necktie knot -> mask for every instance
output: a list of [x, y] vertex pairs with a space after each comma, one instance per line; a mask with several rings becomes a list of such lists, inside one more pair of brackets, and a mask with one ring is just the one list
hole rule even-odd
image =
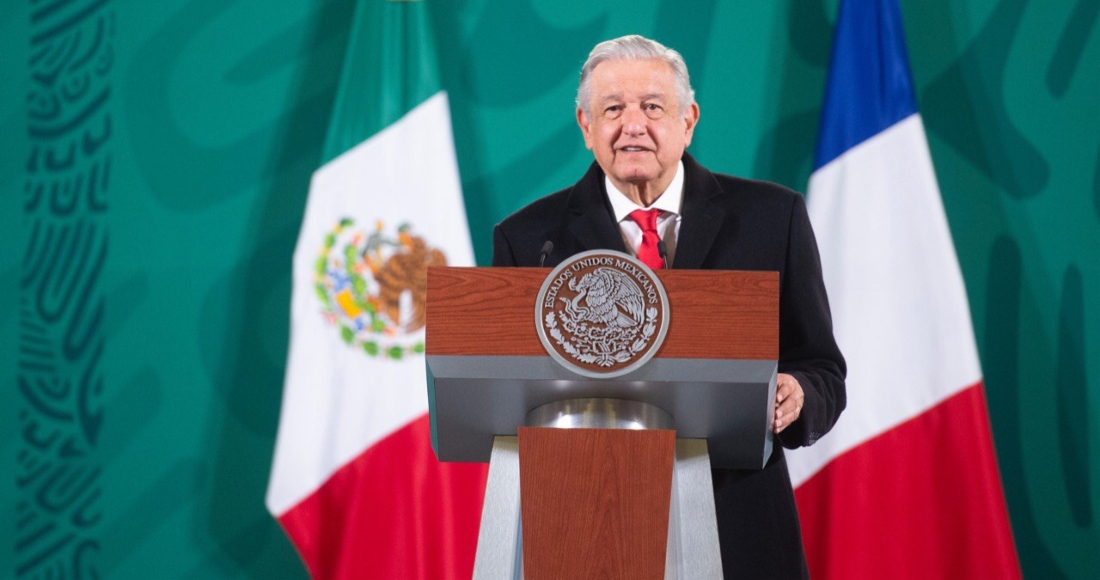
[[661, 210], [655, 209], [643, 210], [639, 209], [630, 213], [629, 217], [640, 227], [643, 232], [656, 232], [656, 223]]
[[639, 226], [643, 234], [641, 242], [636, 252], [638, 258], [645, 264], [653, 269], [660, 269], [664, 267], [664, 261], [660, 254], [659, 247], [660, 237], [657, 231], [657, 220], [660, 210], [656, 209], [636, 210], [630, 213], [629, 217]]

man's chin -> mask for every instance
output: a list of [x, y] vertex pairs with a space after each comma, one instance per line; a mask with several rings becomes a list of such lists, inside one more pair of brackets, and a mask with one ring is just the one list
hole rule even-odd
[[659, 171], [650, 166], [638, 164], [639, 165], [622, 165], [615, 167], [614, 176], [620, 181], [637, 185], [644, 184], [659, 178]]
[[631, 186], [638, 187], [645, 186], [654, 182], [659, 178], [658, 174], [654, 172], [636, 172], [634, 173], [620, 173], [618, 177], [618, 181]]

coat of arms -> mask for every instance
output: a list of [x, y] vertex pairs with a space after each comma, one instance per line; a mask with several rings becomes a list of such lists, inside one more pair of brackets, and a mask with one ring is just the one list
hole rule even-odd
[[544, 283], [539, 293], [536, 306], [536, 323], [541, 341], [553, 358], [574, 372], [591, 377], [613, 377], [627, 373], [641, 366], [655, 354], [663, 340], [669, 321], [667, 296], [659, 280], [647, 266], [629, 255], [607, 250], [596, 250], [578, 254], [553, 270]]
[[399, 359], [424, 350], [423, 333], [426, 303], [426, 274], [428, 266], [445, 266], [447, 262], [443, 251], [431, 246], [406, 223], [399, 225], [394, 232], [387, 232], [382, 222], [376, 223], [372, 232], [356, 228], [353, 220], [346, 218], [340, 221], [326, 237], [315, 270], [315, 288], [322, 305], [322, 313], [331, 324], [338, 327], [344, 342], [361, 348], [368, 355]]

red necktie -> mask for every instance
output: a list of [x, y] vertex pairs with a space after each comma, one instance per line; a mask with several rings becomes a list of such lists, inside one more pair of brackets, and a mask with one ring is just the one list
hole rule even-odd
[[664, 268], [664, 262], [658, 249], [659, 235], [656, 228], [657, 219], [661, 210], [655, 209], [648, 210], [635, 210], [628, 215], [643, 231], [642, 241], [637, 250], [637, 256], [641, 261], [652, 269], [656, 270]]

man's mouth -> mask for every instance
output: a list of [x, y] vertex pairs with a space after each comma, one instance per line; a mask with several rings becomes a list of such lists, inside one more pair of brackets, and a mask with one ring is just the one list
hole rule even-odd
[[643, 147], [637, 146], [628, 146], [623, 148], [622, 146], [621, 151], [628, 152], [640, 152], [647, 151], [647, 149]]

